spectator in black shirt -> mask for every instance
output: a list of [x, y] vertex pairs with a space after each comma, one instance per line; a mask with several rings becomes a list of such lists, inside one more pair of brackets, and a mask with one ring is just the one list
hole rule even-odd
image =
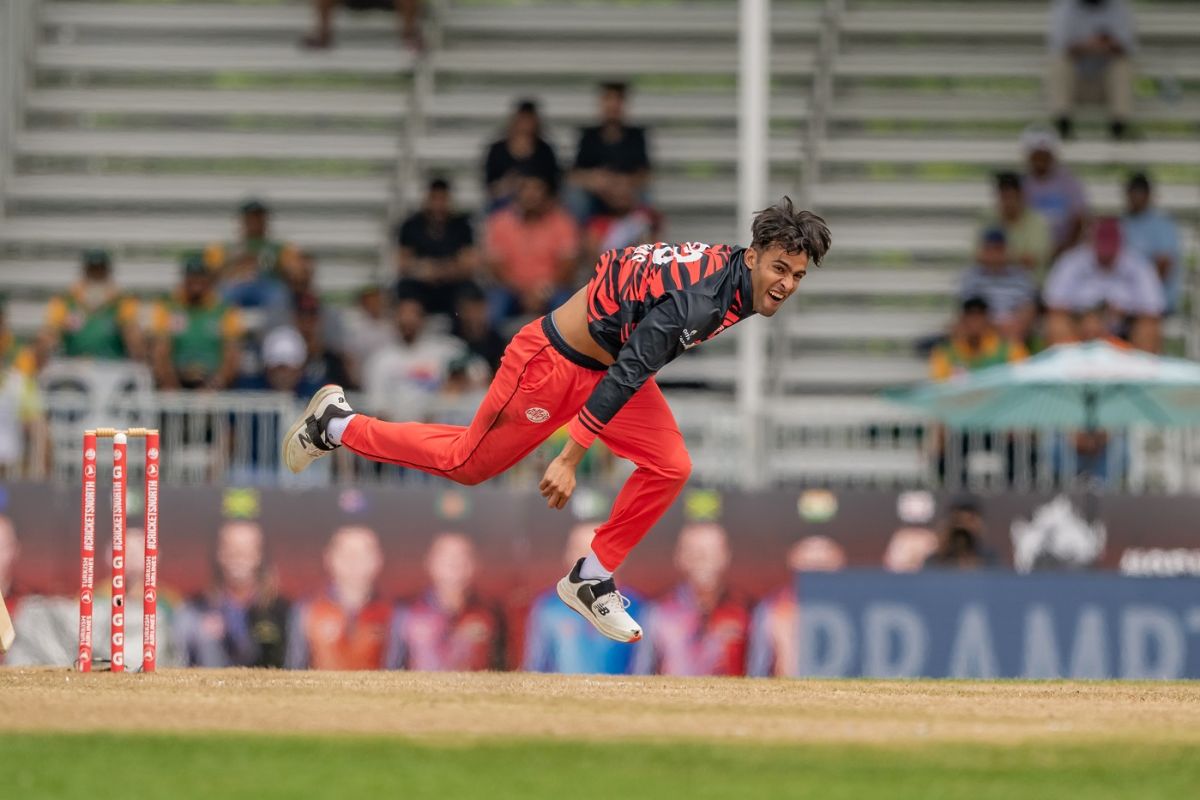
[[488, 198], [488, 213], [508, 203], [515, 195], [518, 176], [532, 174], [542, 177], [553, 187], [558, 187], [559, 169], [554, 149], [543, 138], [538, 108], [534, 101], [526, 99], [519, 102], [511, 117], [504, 137], [491, 144], [488, 150], [485, 167], [485, 181]]
[[626, 111], [627, 85], [619, 82], [607, 82], [600, 86], [600, 125], [582, 129], [579, 146], [572, 174], [572, 182], [585, 191], [589, 199], [587, 218], [607, 210], [604, 198], [610, 193], [614, 174], [632, 175], [639, 195], [643, 192], [648, 181], [651, 167], [648, 154], [645, 128], [626, 125]]
[[485, 360], [494, 374], [498, 370], [501, 357], [507, 345], [507, 340], [500, 335], [489, 319], [489, 308], [486, 294], [477, 286], [468, 284], [458, 296], [457, 311], [451, 333], [466, 342], [471, 352]]
[[355, 12], [375, 10], [394, 11], [401, 38], [409, 48], [418, 53], [423, 50], [424, 46], [420, 28], [420, 0], [313, 0], [315, 16], [314, 23], [314, 31], [301, 40], [302, 46], [313, 49], [326, 49], [333, 46], [332, 16], [336, 7], [343, 6]]
[[471, 224], [468, 215], [454, 211], [449, 183], [441, 178], [430, 182], [423, 208], [411, 216], [399, 227], [397, 236], [399, 281], [397, 291], [403, 295], [419, 299], [427, 313], [453, 314], [458, 293], [474, 280], [478, 261]]

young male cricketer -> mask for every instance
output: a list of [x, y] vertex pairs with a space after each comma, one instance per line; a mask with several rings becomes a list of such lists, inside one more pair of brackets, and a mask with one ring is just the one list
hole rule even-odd
[[823, 219], [784, 200], [758, 213], [752, 222], [752, 246], [654, 243], [603, 253], [589, 283], [553, 312], [526, 325], [510, 342], [487, 394], [469, 427], [384, 421], [352, 411], [340, 386], [328, 385], [317, 392], [284, 441], [284, 460], [295, 473], [341, 446], [372, 460], [419, 470], [471, 486], [508, 470], [566, 423], [570, 436], [563, 450], [547, 468], [539, 488], [551, 508], [563, 508], [575, 489], [575, 469], [596, 437], [637, 467], [618, 495], [608, 519], [596, 529], [591, 551], [556, 585], [559, 597], [606, 636], [621, 642], [636, 642], [643, 634], [612, 579], [613, 572], [674, 500], [690, 475], [691, 463], [681, 434], [654, 375], [672, 359], [754, 313], [772, 317], [797, 288], [810, 265], [818, 265], [830, 247], [831, 234]]

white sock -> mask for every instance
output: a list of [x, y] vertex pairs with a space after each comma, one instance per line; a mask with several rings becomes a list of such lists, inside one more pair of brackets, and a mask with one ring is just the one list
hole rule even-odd
[[333, 445], [341, 445], [341, 439], [344, 432], [350, 421], [357, 415], [352, 413], [350, 416], [331, 419], [327, 426], [326, 433], [327, 438]]
[[580, 570], [580, 577], [589, 580], [604, 580], [612, 577], [613, 573], [604, 567], [593, 552], [589, 551]]

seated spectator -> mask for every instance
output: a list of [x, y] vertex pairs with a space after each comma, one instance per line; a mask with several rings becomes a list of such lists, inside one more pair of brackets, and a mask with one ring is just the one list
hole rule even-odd
[[275, 578], [265, 560], [263, 532], [259, 524], [247, 521], [228, 521], [218, 530], [212, 589], [189, 602], [181, 616], [179, 628], [181, 643], [188, 665], [204, 667], [283, 667], [286, 649], [285, 634], [289, 611], [288, 601], [278, 595]]
[[295, 298], [295, 327], [303, 338], [307, 354], [301, 386], [304, 393], [311, 394], [325, 384], [334, 383], [353, 390], [359, 388], [358, 367], [340, 348], [337, 340], [330, 339], [328, 331], [332, 329], [323, 310], [323, 306], [316, 294], [306, 293]]
[[395, 341], [395, 327], [383, 290], [376, 286], [369, 286], [359, 292], [354, 306], [344, 310], [342, 317], [342, 326], [345, 332], [345, 346], [347, 355], [357, 364], [362, 365], [377, 351]]
[[747, 606], [727, 589], [725, 582], [730, 560], [727, 536], [723, 528], [713, 523], [694, 523], [685, 527], [679, 535], [674, 562], [683, 577], [683, 583], [667, 596], [648, 604], [644, 622], [645, 636], [635, 656], [634, 673], [691, 676], [740, 675], [745, 673], [747, 640], [750, 618]]
[[575, 210], [579, 220], [586, 221], [596, 214], [608, 211], [607, 199], [611, 191], [615, 173], [631, 176], [636, 197], [643, 195], [649, 180], [651, 167], [645, 129], [627, 124], [626, 115], [627, 84], [619, 82], [609, 82], [601, 85], [599, 95], [599, 125], [583, 128], [571, 178], [572, 184], [585, 192], [586, 204]]
[[296, 250], [293, 257], [282, 266], [280, 272], [285, 289], [285, 303], [269, 310], [265, 317], [265, 327], [269, 329], [283, 325], [299, 325], [298, 317], [302, 305], [307, 304], [311, 311], [312, 302], [316, 298], [318, 321], [323, 341], [340, 343], [345, 341], [339, 309], [329, 304], [321, 304], [316, 283], [317, 263], [315, 258], [309, 251]]
[[[525, 640], [522, 669], [535, 672], [585, 674], [628, 674], [632, 666], [632, 657], [638, 646], [612, 640], [602, 635], [582, 617], [561, 601], [555, 589], [551, 588], [537, 597], [530, 609], [525, 629]], [[575, 524], [567, 537], [562, 564], [568, 571], [591, 552], [591, 544], [598, 521]], [[642, 601], [637, 593], [622, 588], [622, 593], [630, 602], [629, 613], [637, 619]]]
[[617, 170], [611, 172], [604, 196], [604, 209], [587, 223], [585, 235], [585, 252], [588, 261], [593, 261], [604, 251], [623, 249], [645, 243], [658, 241], [662, 221], [660, 213], [641, 201], [635, 173]]
[[995, 177], [996, 197], [995, 213], [984, 222], [981, 233], [996, 227], [1001, 227], [1005, 235], [1009, 257], [1039, 277], [1047, 266], [1051, 248], [1051, 234], [1049, 224], [1044, 215], [1028, 207], [1022, 186], [1021, 176], [1013, 172], [1000, 172]]
[[409, 217], [397, 231], [398, 252], [399, 290], [418, 297], [429, 313], [453, 314], [457, 293], [475, 280], [478, 258], [469, 216], [454, 210], [449, 182], [436, 178], [430, 184], [423, 208]]
[[243, 331], [240, 313], [220, 300], [215, 291], [215, 276], [198, 251], [183, 256], [183, 279], [181, 288], [175, 296], [156, 305], [152, 324], [153, 346], [153, 366], [158, 384], [161, 388], [222, 390], [228, 388], [237, 376], [239, 367], [240, 341]]
[[504, 665], [504, 635], [502, 617], [493, 605], [480, 599], [474, 584], [478, 569], [474, 544], [462, 533], [442, 533], [433, 538], [424, 564], [431, 584], [422, 597], [399, 608], [393, 618], [390, 638], [391, 648], [387, 657], [387, 668], [429, 671], [474, 671], [502, 669]]
[[939, 382], [971, 371], [1001, 364], [1023, 360], [1028, 354], [1023, 344], [1006, 338], [991, 324], [989, 303], [981, 297], [968, 297], [962, 304], [960, 317], [956, 322], [949, 341], [938, 345], [932, 351], [930, 362], [930, 378]]
[[288, 393], [300, 398], [311, 396], [312, 392], [304, 382], [305, 366], [308, 361], [308, 352], [304, 338], [294, 327], [282, 326], [271, 329], [263, 338], [261, 359], [265, 370], [265, 386], [261, 388]]
[[1016, 263], [1009, 257], [1004, 229], [997, 227], [985, 231], [977, 255], [977, 263], [965, 271], [960, 288], [960, 299], [979, 297], [987, 302], [991, 322], [1004, 338], [1016, 341], [1027, 341], [1036, 315], [1037, 290], [1026, 268]]
[[1123, 244], [1119, 222], [1111, 218], [1102, 218], [1093, 226], [1091, 243], [1078, 246], [1058, 259], [1047, 278], [1042, 298], [1047, 308], [1046, 335], [1051, 343], [1072, 341], [1077, 337], [1071, 325], [1073, 314], [1105, 305], [1118, 315], [1112, 332], [1143, 350], [1158, 352], [1161, 346], [1161, 318], [1165, 309], [1165, 293], [1153, 265], [1137, 252]]
[[388, 636], [393, 613], [392, 604], [379, 598], [376, 583], [383, 566], [383, 555], [375, 530], [361, 526], [343, 526], [334, 533], [324, 553], [324, 564], [329, 581], [326, 588], [312, 597], [293, 606], [287, 627], [285, 665], [289, 669], [352, 670], [377, 670], [385, 668], [389, 645]]
[[430, 404], [426, 420], [434, 423], [469, 427], [487, 393], [492, 373], [486, 363], [477, 355], [467, 352], [451, 361], [436, 400]]
[[1126, 183], [1126, 211], [1121, 220], [1122, 236], [1127, 245], [1152, 263], [1165, 289], [1168, 314], [1179, 308], [1182, 293], [1184, 269], [1181, 257], [1181, 248], [1177, 226], [1167, 213], [1151, 205], [1152, 188], [1148, 177], [1143, 173], [1134, 173]]
[[45, 445], [48, 431], [41, 394], [36, 378], [38, 368], [36, 355], [31, 348], [19, 344], [7, 325], [4, 300], [0, 297], [0, 478], [15, 477], [26, 471], [37, 474], [43, 465], [38, 458], [39, 454], [49, 455]]
[[996, 567], [998, 562], [995, 554], [985, 543], [985, 528], [979, 501], [971, 496], [961, 496], [952, 501], [938, 547], [926, 560], [924, 565], [925, 569], [934, 568], [963, 570]]
[[521, 100], [511, 116], [504, 138], [491, 143], [487, 152], [485, 164], [485, 183], [488, 201], [486, 209], [489, 213], [510, 202], [516, 195], [521, 176], [533, 174], [555, 189], [559, 186], [560, 174], [557, 158], [552, 147], [543, 137], [537, 104], [531, 100]]
[[363, 387], [368, 407], [376, 414], [399, 420], [410, 420], [423, 418], [431, 402], [437, 395], [447, 375], [450, 364], [467, 350], [460, 340], [428, 331], [423, 306], [415, 297], [402, 297], [395, 307], [396, 342], [377, 351], [363, 367]]
[[243, 308], [262, 308], [270, 310], [282, 302], [282, 270], [297, 257], [296, 247], [270, 237], [270, 209], [263, 201], [251, 198], [242, 203], [239, 208], [240, 220], [240, 239], [228, 247], [214, 245], [206, 249], [204, 255], [207, 265], [220, 270], [220, 292], [226, 303]]
[[579, 234], [574, 221], [559, 205], [549, 184], [538, 175], [526, 175], [521, 178], [515, 203], [492, 214], [487, 221], [486, 257], [488, 266], [498, 284], [491, 292], [491, 316], [497, 322], [521, 315], [540, 315], [555, 307], [569, 297], [579, 252]]
[[314, 31], [301, 40], [302, 46], [312, 49], [326, 49], [332, 47], [334, 42], [332, 23], [333, 12], [340, 5], [356, 12], [372, 10], [395, 11], [400, 38], [409, 48], [418, 53], [422, 51], [424, 47], [420, 26], [420, 0], [313, 0], [315, 17], [314, 22]]
[[466, 343], [471, 352], [484, 360], [493, 374], [499, 369], [500, 361], [508, 342], [496, 329], [489, 319], [487, 298], [483, 291], [473, 284], [469, 284], [460, 292], [457, 303], [457, 312], [453, 319], [451, 333]]
[[144, 340], [139, 323], [139, 305], [136, 299], [120, 291], [112, 277], [111, 262], [107, 251], [91, 250], [83, 254], [82, 279], [71, 287], [67, 293], [53, 298], [48, 305], [45, 327], [39, 339], [40, 362], [56, 350], [66, 357], [81, 357], [105, 360], [124, 359], [140, 360], [145, 354]]
[[1132, 59], [1136, 49], [1135, 30], [1131, 10], [1126, 0], [1056, 0], [1051, 9], [1048, 43], [1050, 53], [1047, 87], [1051, 113], [1061, 136], [1069, 139], [1073, 133], [1072, 114], [1078, 87], [1089, 84], [1102, 86], [1110, 118], [1110, 134], [1115, 139], [1124, 138], [1132, 114], [1134, 73]]
[[1051, 232], [1050, 261], [1077, 244], [1081, 239], [1088, 212], [1087, 202], [1083, 186], [1076, 176], [1057, 159], [1061, 140], [1053, 132], [1032, 125], [1022, 133], [1021, 142], [1027, 158], [1027, 170], [1022, 179], [1022, 187], [1029, 206], [1047, 219]]

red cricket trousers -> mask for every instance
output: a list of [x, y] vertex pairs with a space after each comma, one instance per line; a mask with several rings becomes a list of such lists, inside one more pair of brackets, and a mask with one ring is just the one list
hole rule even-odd
[[[479, 484], [516, 464], [579, 412], [605, 371], [575, 364], [550, 341], [538, 319], [525, 326], [510, 342], [486, 396], [469, 426], [389, 422], [356, 414], [342, 435], [342, 444], [360, 456], [441, 476], [465, 485]], [[651, 379], [635, 394], [598, 436], [615, 454], [633, 462], [637, 467], [619, 492], [608, 520], [597, 528], [592, 547], [600, 563], [614, 571], [678, 495], [690, 474], [691, 464], [682, 435], [659, 386]]]

